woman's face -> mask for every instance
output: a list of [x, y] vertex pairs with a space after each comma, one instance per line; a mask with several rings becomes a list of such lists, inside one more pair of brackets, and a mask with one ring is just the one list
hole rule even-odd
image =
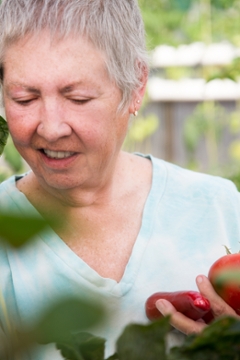
[[89, 42], [85, 38], [77, 39], [68, 38], [60, 41], [52, 41], [46, 32], [37, 38], [26, 38], [12, 45], [7, 49], [4, 61], [4, 75], [3, 92], [6, 116], [11, 134], [16, 147], [22, 156], [30, 166], [41, 184], [45, 186], [57, 189], [67, 189], [79, 186], [91, 187], [107, 180], [113, 169], [127, 130], [129, 113], [134, 111], [134, 105], [130, 105], [125, 114], [117, 114], [117, 109], [121, 99], [121, 92], [110, 80], [105, 65], [103, 55]]

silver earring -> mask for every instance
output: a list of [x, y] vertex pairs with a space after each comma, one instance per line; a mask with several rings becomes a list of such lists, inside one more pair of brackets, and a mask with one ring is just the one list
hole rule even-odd
[[138, 115], [138, 111], [136, 109], [133, 114], [135, 117]]

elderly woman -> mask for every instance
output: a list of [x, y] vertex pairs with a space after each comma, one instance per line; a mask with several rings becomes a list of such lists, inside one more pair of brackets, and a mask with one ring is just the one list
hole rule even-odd
[[[49, 303], [52, 297], [61, 293], [89, 295], [105, 300], [109, 317], [97, 334], [107, 339], [106, 357], [114, 352], [114, 344], [124, 327], [131, 322], [147, 323], [144, 307], [145, 301], [155, 291], [198, 290], [210, 300], [214, 316], [236, 313], [216, 295], [206, 277], [209, 267], [224, 251], [222, 244], [237, 250], [240, 236], [239, 220], [240, 210], [239, 193], [229, 181], [187, 171], [148, 155], [126, 153], [121, 150], [131, 114], [136, 116], [144, 95], [148, 73], [143, 24], [136, 0], [3, 0], [0, 9], [0, 57], [3, 98], [7, 122], [16, 148], [32, 169], [25, 175], [10, 178], [0, 185], [1, 208], [18, 212], [30, 211], [39, 216], [57, 215], [61, 224], [50, 229], [20, 250], [1, 246], [0, 252], [1, 269], [0, 288], [9, 314], [21, 324], [31, 324]], [[177, 312], [169, 302], [160, 300], [156, 305], [163, 315], [172, 314], [171, 324], [183, 333], [199, 332], [206, 324], [189, 319]], [[53, 344], [32, 349], [25, 359], [62, 359]], [[8, 327], [3, 310], [0, 306], [1, 335], [7, 336]]]

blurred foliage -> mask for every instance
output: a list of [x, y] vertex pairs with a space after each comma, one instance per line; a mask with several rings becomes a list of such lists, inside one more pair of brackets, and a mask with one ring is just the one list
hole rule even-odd
[[[72, 335], [83, 331], [101, 322], [106, 315], [105, 309], [102, 305], [100, 299], [93, 301], [85, 297], [84, 299], [79, 296], [77, 297], [62, 293], [59, 297], [51, 298], [51, 303], [42, 314], [39, 314], [39, 318], [37, 322], [29, 328], [20, 326], [8, 311], [8, 307], [0, 289], [0, 306], [2, 315], [6, 324], [8, 324], [8, 332], [5, 342], [1, 344], [1, 349], [7, 349], [11, 355], [10, 359], [20, 356], [29, 348], [33, 346], [37, 343], [43, 344], [54, 343], [71, 343]], [[0, 213], [0, 245], [7, 242], [11, 246], [17, 248], [21, 248], [26, 245], [40, 232], [45, 230], [49, 223], [40, 217], [35, 217], [31, 214], [17, 215], [4, 212], [1, 208]], [[0, 351], [0, 359], [5, 359], [5, 355]]]
[[[12, 355], [11, 359], [20, 357], [26, 354], [27, 350], [33, 347], [38, 343], [44, 345], [44, 344], [57, 343], [70, 347], [72, 343], [72, 338], [93, 326], [100, 323], [103, 319], [105, 315], [105, 310], [99, 303], [99, 301], [94, 301], [87, 299], [83, 299], [80, 297], [69, 296], [68, 294], [63, 294], [52, 300], [52, 303], [47, 308], [39, 317], [39, 321], [34, 324], [30, 329], [28, 328], [18, 327], [17, 322], [11, 319], [12, 328], [12, 332], [9, 333], [5, 344], [1, 344]], [[92, 353], [92, 342], [88, 348], [88, 352]], [[0, 352], [0, 358], [5, 360], [5, 354]], [[81, 359], [87, 360], [91, 358], [85, 357]], [[67, 359], [74, 359], [71, 357], [67, 357]]]
[[138, 147], [137, 144], [141, 144], [148, 138], [155, 133], [159, 125], [159, 121], [155, 114], [150, 114], [144, 117], [142, 116], [137, 117], [137, 118], [132, 120], [129, 127], [128, 133], [125, 140], [123, 148], [127, 151], [132, 152], [132, 151], [136, 151], [137, 147]]
[[[203, 171], [200, 162], [196, 160], [197, 158], [196, 154], [201, 142], [204, 142], [206, 146], [206, 157], [207, 167], [203, 170], [208, 173], [225, 177], [233, 181], [240, 191], [240, 169], [239, 165], [240, 161], [240, 106], [236, 108], [236, 110], [228, 114], [222, 106], [212, 101], [201, 103], [196, 107], [194, 111], [186, 120], [184, 124], [183, 135], [184, 144], [187, 152], [188, 160], [187, 167], [193, 170], [199, 171]], [[220, 144], [226, 131], [233, 137], [231, 141], [224, 150], [229, 157], [229, 161], [224, 165], [221, 164], [220, 159]]]
[[0, 118], [0, 156], [2, 155], [4, 148], [6, 145], [9, 133], [7, 122], [5, 120], [1, 115]]
[[100, 337], [93, 336], [93, 335], [87, 332], [81, 332], [73, 335], [71, 341], [66, 342], [57, 343], [57, 347], [60, 351], [64, 359], [75, 360], [104, 360], [105, 344], [106, 340]]
[[197, 70], [195, 69], [197, 68], [187, 67], [178, 66], [180, 67], [170, 66], [172, 67], [167, 67], [163, 70], [165, 70], [165, 76], [167, 79], [178, 80], [182, 79], [183, 78], [191, 78], [196, 77]]
[[[116, 353], [107, 359], [108, 360], [177, 360], [239, 360], [240, 348], [239, 342], [240, 328], [240, 323], [239, 319], [228, 317], [223, 317], [215, 321], [203, 330], [201, 334], [187, 336], [185, 340], [181, 345], [173, 347], [169, 349], [166, 343], [166, 339], [171, 328], [169, 322], [169, 318], [167, 317], [146, 325], [138, 324], [130, 324], [126, 326], [116, 343]], [[66, 360], [104, 360], [103, 354], [104, 346], [104, 339], [91, 336], [91, 334], [83, 333], [79, 337], [75, 337], [71, 344], [61, 344], [57, 346]]]
[[152, 135], [155, 133], [159, 126], [160, 121], [156, 115], [152, 113], [145, 114], [145, 110], [148, 102], [148, 98], [146, 93], [142, 106], [137, 116], [131, 119], [130, 119], [128, 132], [125, 139], [123, 146], [123, 150], [130, 152], [141, 151], [144, 144], [148, 139], [150, 140]]
[[[2, 238], [14, 247], [18, 248], [30, 241], [35, 234], [44, 230], [48, 226], [48, 222], [47, 222], [42, 218], [31, 215], [25, 216], [27, 217], [22, 216], [18, 216], [11, 213], [4, 213], [2, 210], [0, 213], [0, 234]], [[11, 225], [14, 224], [14, 226]]]
[[4, 150], [4, 157], [7, 162], [10, 166], [14, 173], [20, 173], [23, 169], [23, 162], [22, 158], [16, 149], [13, 143], [11, 136], [9, 136], [6, 146]]
[[227, 39], [237, 46], [240, 46], [240, 4], [239, 0], [139, 0], [139, 4], [141, 9], [146, 28], [148, 48], [152, 49], [156, 46], [161, 44], [178, 45], [184, 43], [186, 44], [197, 41], [202, 41], [206, 43], [223, 41]]
[[[145, 23], [148, 49], [152, 49], [162, 44], [177, 46], [198, 41], [208, 44], [216, 42], [227, 41], [240, 48], [240, 0], [138, 0]], [[223, 107], [210, 101], [198, 105], [193, 113], [185, 122], [183, 133], [183, 141], [187, 152], [188, 162], [185, 166], [198, 171], [203, 171], [229, 178], [234, 181], [240, 190], [240, 135], [239, 126], [240, 111], [238, 105], [235, 112], [230, 114], [225, 112]], [[240, 58], [236, 58], [231, 64], [224, 66], [213, 66], [189, 68], [185, 67], [172, 67], [154, 71], [156, 76], [177, 80], [184, 78], [203, 78], [209, 81], [216, 79], [230, 79], [238, 82], [240, 78]], [[224, 132], [229, 132], [232, 139], [226, 150], [230, 161], [225, 165], [220, 165], [220, 144], [224, 137]], [[196, 156], [199, 148], [203, 142], [207, 153], [201, 156], [206, 156], [207, 167], [203, 169]]]
[[209, 74], [210, 75], [205, 76], [207, 77], [207, 81], [210, 81], [216, 79], [224, 79], [226, 78], [232, 80], [236, 82], [240, 79], [240, 57], [236, 57], [232, 62], [231, 64], [225, 66], [217, 67], [216, 68], [211, 70]]
[[16, 149], [13, 143], [12, 137], [9, 133], [8, 126], [6, 120], [0, 115], [0, 183], [9, 177], [14, 174], [19, 174], [27, 170], [27, 167], [24, 161]]
[[183, 135], [184, 143], [187, 150], [189, 163], [188, 167], [192, 167], [197, 166], [194, 164], [195, 158], [195, 153], [200, 142], [203, 137], [205, 141], [207, 149], [207, 155], [209, 162], [209, 167], [211, 168], [218, 163], [218, 145], [221, 139], [224, 129], [226, 125], [227, 117], [224, 108], [218, 105], [213, 102], [209, 101], [209, 102], [200, 103], [196, 108], [194, 112], [187, 118], [184, 124], [184, 128]]

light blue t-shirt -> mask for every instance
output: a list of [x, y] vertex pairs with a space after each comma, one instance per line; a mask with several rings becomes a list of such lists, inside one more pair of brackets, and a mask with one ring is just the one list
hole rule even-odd
[[[51, 301], [53, 295], [70, 294], [81, 294], [103, 299], [108, 313], [107, 322], [97, 329], [95, 334], [107, 338], [106, 357], [114, 353], [114, 344], [126, 325], [133, 322], [138, 323], [148, 323], [145, 313], [144, 303], [153, 292], [161, 291], [197, 290], [195, 279], [198, 274], [208, 274], [208, 270], [213, 262], [225, 253], [224, 244], [234, 252], [238, 251], [240, 246], [240, 196], [234, 185], [230, 181], [220, 178], [189, 171], [150, 156], [153, 166], [153, 175], [152, 186], [144, 208], [141, 228], [123, 276], [119, 283], [111, 279], [101, 277], [80, 258], [50, 229], [36, 237], [29, 245], [17, 250], [1, 246], [0, 251], [0, 289], [9, 315], [21, 324], [33, 324], [39, 314]], [[0, 201], [1, 207], [21, 213], [30, 211], [38, 215], [36, 210], [16, 187], [15, 176], [0, 185]], [[32, 350], [20, 359], [43, 360], [54, 360], [63, 359], [53, 344]], [[3, 301], [0, 301], [0, 320], [2, 336], [7, 333], [8, 329]]]

